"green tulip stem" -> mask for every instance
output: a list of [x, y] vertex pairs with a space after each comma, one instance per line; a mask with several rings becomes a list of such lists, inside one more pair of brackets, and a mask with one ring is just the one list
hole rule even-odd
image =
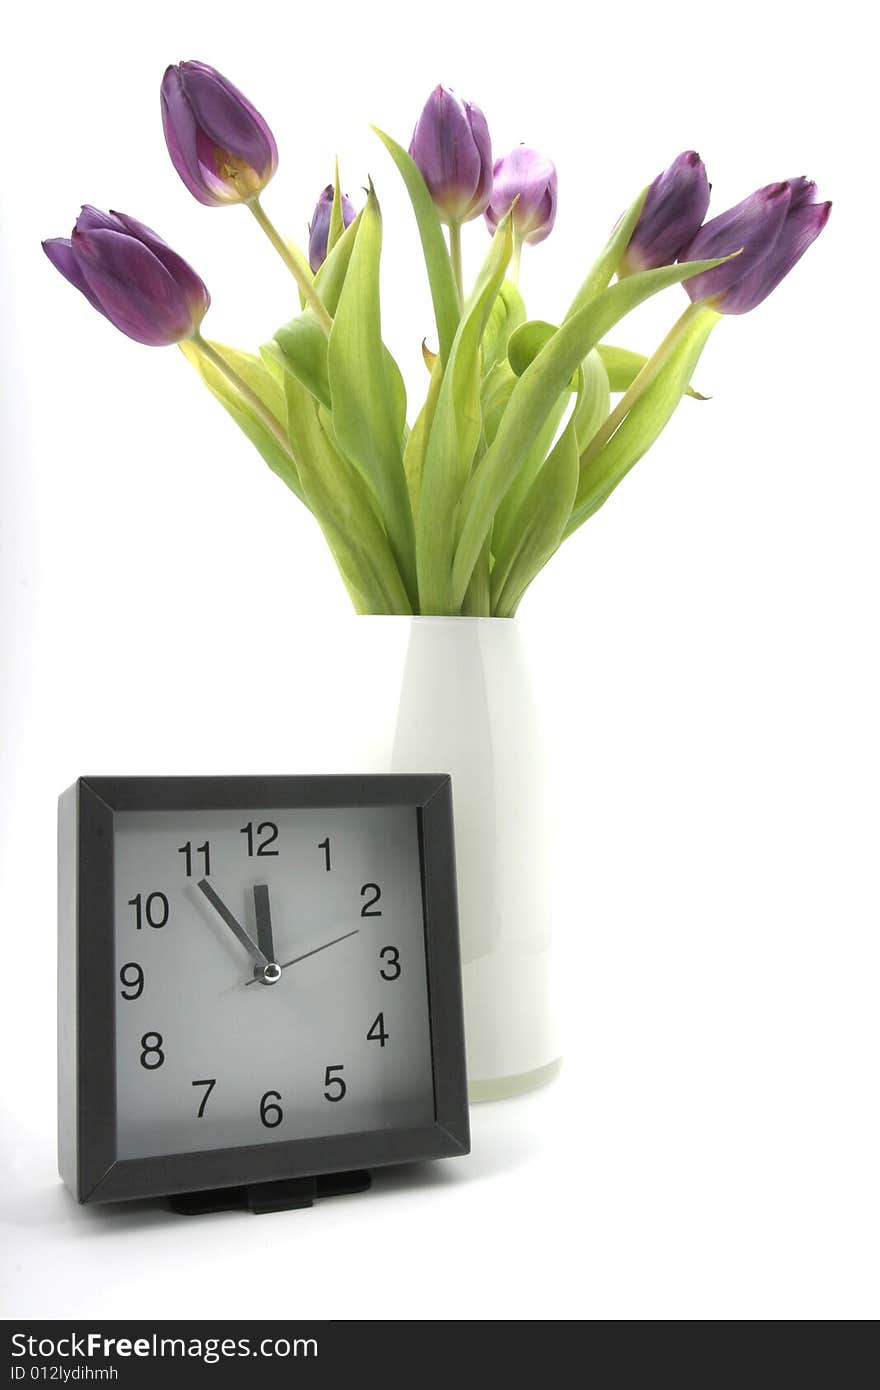
[[[653, 355], [646, 363], [614, 409], [592, 437], [580, 457], [581, 468], [588, 466], [614, 434], [635, 404], [655, 380], [684, 335], [698, 316], [707, 312], [707, 302], [698, 302], [689, 304]], [[708, 312], [716, 312], [709, 305]]]
[[315, 313], [322, 328], [328, 337], [332, 326], [332, 319], [314, 286], [311, 270], [301, 252], [292, 244], [285, 241], [266, 214], [258, 198], [253, 198], [248, 205], [258, 223], [294, 277], [304, 300]]
[[293, 460], [288, 436], [277, 419], [248, 384], [215, 348], [212, 343], [202, 337], [197, 331], [191, 339], [194, 345], [212, 364], [230, 384], [248, 406], [270, 432], [288, 457]]
[[454, 279], [457, 288], [460, 305], [464, 303], [461, 233], [461, 224], [456, 221], [449, 221], [449, 249]]

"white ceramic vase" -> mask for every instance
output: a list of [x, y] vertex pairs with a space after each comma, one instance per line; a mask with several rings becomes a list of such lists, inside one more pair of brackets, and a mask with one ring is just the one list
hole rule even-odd
[[392, 757], [393, 772], [446, 771], [452, 776], [469, 1083], [471, 1100], [499, 1099], [536, 1087], [553, 1078], [560, 1064], [551, 986], [551, 930], [545, 813], [545, 775], [531, 681], [519, 623], [511, 619], [423, 617], [380, 620], [408, 624], [409, 632]]

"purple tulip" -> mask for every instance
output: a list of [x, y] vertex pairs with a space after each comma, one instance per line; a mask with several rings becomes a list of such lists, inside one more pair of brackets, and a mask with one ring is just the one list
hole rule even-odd
[[697, 234], [708, 209], [710, 190], [705, 166], [697, 153], [691, 150], [681, 153], [668, 168], [654, 179], [648, 190], [640, 216], [619, 270], [620, 276], [674, 263]]
[[[331, 214], [334, 196], [334, 185], [327, 185], [318, 199], [309, 228], [309, 261], [312, 271], [316, 273], [327, 258]], [[354, 206], [346, 195], [342, 195], [341, 203], [343, 227], [347, 228], [355, 218], [356, 214]]]
[[831, 202], [817, 202], [815, 184], [803, 176], [762, 188], [734, 207], [704, 225], [681, 257], [683, 261], [727, 255], [742, 249], [734, 259], [686, 282], [685, 287], [692, 301], [710, 299], [719, 311], [730, 314], [746, 313], [763, 301], [790, 271], [824, 227], [830, 213]]
[[195, 60], [168, 67], [160, 87], [163, 127], [170, 158], [185, 185], [199, 202], [211, 206], [248, 202], [257, 197], [276, 171], [278, 159], [276, 143], [267, 123], [240, 91], [214, 68]]
[[70, 238], [55, 238], [42, 242], [45, 253], [59, 272], [85, 296], [89, 303], [129, 337], [151, 346], [169, 345], [191, 337], [198, 328], [211, 302], [206, 286], [189, 265], [149, 228], [122, 213], [104, 213], [86, 204], [82, 209]]
[[513, 215], [515, 232], [521, 240], [530, 244], [537, 244], [549, 236], [555, 222], [557, 207], [557, 175], [554, 163], [537, 152], [524, 146], [520, 146], [494, 164], [492, 197], [485, 213], [488, 226], [493, 233], [515, 199], [518, 199]]
[[423, 176], [442, 220], [448, 223], [461, 223], [479, 216], [488, 205], [492, 183], [492, 160], [490, 136], [484, 115], [477, 106], [461, 100], [449, 89], [438, 85], [429, 98], [415, 127], [409, 151]]

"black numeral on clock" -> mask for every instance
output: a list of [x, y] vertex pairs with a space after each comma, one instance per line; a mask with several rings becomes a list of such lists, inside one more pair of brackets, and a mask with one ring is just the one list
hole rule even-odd
[[210, 845], [207, 840], [193, 851], [192, 842], [189, 841], [178, 849], [178, 853], [184, 855], [185, 861], [185, 872], [187, 877], [191, 877], [193, 873], [193, 854], [202, 855], [203, 867], [202, 877], [210, 877]]
[[325, 859], [325, 871], [329, 872], [331, 868], [330, 840], [329, 836], [317, 845], [318, 848], [324, 851]]
[[120, 992], [122, 998], [129, 1001], [138, 999], [143, 992], [144, 984], [144, 973], [142, 967], [133, 961], [123, 965], [119, 973], [120, 982], [124, 987]]
[[368, 1040], [377, 1041], [383, 1049], [390, 1036], [385, 1029], [384, 1022], [384, 1014], [380, 1012], [372, 1024], [366, 1036]]
[[371, 894], [364, 903], [360, 912], [361, 917], [375, 917], [383, 915], [381, 909], [374, 910], [375, 904], [380, 901], [381, 891], [379, 885], [372, 883], [367, 883], [362, 886], [360, 892], [363, 899], [367, 894]]
[[263, 1125], [271, 1129], [280, 1125], [283, 1119], [283, 1111], [280, 1105], [274, 1102], [280, 1102], [282, 1098], [279, 1092], [275, 1090], [269, 1090], [262, 1096], [260, 1104], [260, 1118]]
[[148, 1070], [158, 1069], [164, 1064], [165, 1056], [163, 1049], [163, 1038], [160, 1033], [153, 1031], [144, 1034], [141, 1040], [141, 1049], [140, 1062], [141, 1066]]
[[334, 1076], [333, 1072], [342, 1072], [343, 1064], [328, 1065], [325, 1070], [324, 1093], [325, 1099], [330, 1102], [337, 1102], [342, 1100], [346, 1093], [347, 1087], [341, 1076]]
[[[247, 853], [249, 857], [260, 856], [279, 856], [279, 850], [268, 848], [278, 839], [278, 826], [272, 822], [266, 821], [259, 824], [255, 829], [252, 821], [240, 829], [240, 833], [247, 837]], [[263, 840], [257, 840], [259, 836], [263, 836]]]
[[210, 1079], [193, 1080], [191, 1084], [195, 1087], [207, 1087], [198, 1108], [197, 1118], [203, 1118], [208, 1099], [216, 1083], [216, 1078]]
[[393, 946], [385, 946], [380, 950], [379, 957], [387, 963], [379, 971], [381, 978], [387, 981], [393, 981], [399, 978], [401, 971], [399, 949]]
[[165, 926], [169, 918], [169, 903], [165, 893], [155, 891], [147, 895], [144, 902], [141, 894], [137, 894], [133, 899], [129, 900], [127, 904], [135, 908], [136, 929], [141, 931], [145, 919], [150, 928], [159, 929]]

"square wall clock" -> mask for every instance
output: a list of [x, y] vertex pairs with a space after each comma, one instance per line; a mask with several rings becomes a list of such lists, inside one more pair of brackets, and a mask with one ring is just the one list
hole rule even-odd
[[254, 1210], [289, 1183], [292, 1194], [351, 1190], [372, 1167], [467, 1153], [469, 1144], [450, 782], [448, 776], [83, 777], [61, 796], [59, 806], [59, 1163], [62, 1179], [81, 1203], [165, 1195], [223, 1205], [219, 1193], [256, 1193]]

